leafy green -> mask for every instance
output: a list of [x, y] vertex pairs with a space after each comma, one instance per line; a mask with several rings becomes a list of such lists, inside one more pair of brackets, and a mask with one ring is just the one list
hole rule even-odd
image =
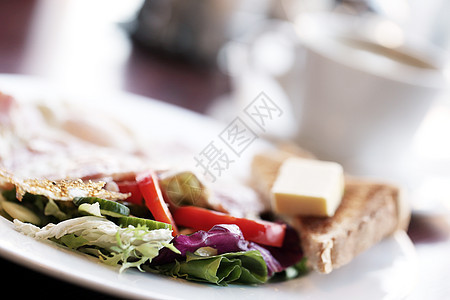
[[309, 269], [307, 265], [307, 258], [303, 257], [299, 262], [293, 265], [278, 273], [275, 273], [273, 277], [269, 280], [272, 282], [280, 282], [289, 280], [297, 278], [306, 275], [309, 271]]
[[1, 192], [3, 197], [4, 197], [5, 200], [10, 201], [16, 201], [16, 192], [15, 187], [14, 189], [8, 190], [4, 190]]
[[61, 210], [60, 209], [53, 199], [48, 199], [48, 201], [45, 206], [44, 211], [44, 215], [47, 216], [53, 216], [57, 218], [59, 220], [63, 220], [68, 219], [68, 215]]
[[58, 240], [55, 241], [63, 244], [69, 248], [72, 249], [77, 249], [81, 247], [89, 244], [89, 241], [83, 237], [81, 236], [77, 236], [73, 234], [68, 234], [63, 236]]
[[[120, 271], [121, 272], [130, 267], [136, 267], [142, 272], [141, 266], [147, 262], [151, 262], [152, 259], [158, 255], [161, 248], [166, 247], [179, 254], [179, 251], [171, 244], [169, 244], [169, 239], [165, 242], [157, 241], [146, 241], [146, 234], [149, 230], [146, 226], [138, 225], [137, 227], [131, 226], [127, 228], [121, 228], [117, 231], [116, 236], [117, 245], [110, 247], [109, 255], [100, 254], [100, 259], [105, 263], [111, 265], [116, 265], [120, 263], [122, 264]], [[133, 236], [133, 240], [121, 238], [123, 235], [128, 236], [131, 234]]]
[[23, 206], [30, 210], [40, 218], [39, 224], [55, 223], [75, 217], [79, 215], [76, 208], [71, 201], [61, 201], [50, 199], [42, 195], [34, 195], [26, 192], [20, 202], [16, 197], [16, 189], [14, 188], [10, 190], [1, 191], [4, 200]]
[[179, 253], [173, 244], [169, 244], [172, 239], [172, 231], [168, 229], [149, 230], [146, 226], [130, 226], [122, 228], [113, 222], [102, 217], [90, 216], [85, 216], [66, 220], [55, 224], [51, 223], [41, 228], [28, 223], [21, 222], [20, 220], [14, 220], [14, 224], [17, 230], [29, 236], [39, 239], [53, 240], [70, 248], [89, 254], [95, 253], [105, 263], [111, 265], [121, 265], [120, 272], [131, 267], [136, 267], [141, 270], [141, 265], [151, 261], [155, 257], [159, 254], [159, 250], [163, 248], [167, 248], [174, 252]]
[[187, 252], [185, 261], [176, 261], [172, 263], [152, 267], [154, 271], [167, 275], [184, 278], [188, 280], [213, 283], [219, 285], [226, 285], [231, 283], [248, 284], [260, 284], [266, 282], [268, 277], [268, 273], [266, 264], [260, 252], [253, 249], [253, 251], [244, 251], [211, 256], [202, 256]]

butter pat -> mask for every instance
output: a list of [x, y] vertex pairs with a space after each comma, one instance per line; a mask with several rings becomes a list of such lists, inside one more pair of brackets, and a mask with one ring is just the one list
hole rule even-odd
[[338, 163], [298, 158], [289, 158], [281, 166], [276, 180], [272, 188], [272, 209], [277, 213], [292, 216], [300, 215], [317, 216], [333, 216], [341, 201], [343, 195], [344, 185], [344, 174], [342, 166]]

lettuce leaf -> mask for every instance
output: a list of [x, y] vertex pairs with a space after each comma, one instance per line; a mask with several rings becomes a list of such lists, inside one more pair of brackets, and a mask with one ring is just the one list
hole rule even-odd
[[293, 265], [288, 267], [284, 270], [282, 272], [276, 273], [271, 279], [270, 277], [270, 282], [280, 282], [290, 280], [305, 275], [309, 272], [309, 270], [306, 257], [303, 257], [300, 261]]
[[48, 201], [44, 209], [44, 215], [46, 216], [50, 216], [50, 215], [55, 217], [59, 220], [65, 220], [69, 218], [69, 216], [60, 209], [53, 199], [48, 199]]
[[186, 253], [186, 261], [181, 261], [175, 260], [174, 262], [167, 264], [155, 266], [153, 270], [159, 273], [175, 277], [179, 277], [194, 281], [213, 283], [219, 285], [227, 285], [231, 283], [248, 284], [260, 284], [266, 282], [268, 278], [267, 266], [260, 252], [255, 250], [250, 251], [245, 251], [209, 256], [202, 256], [191, 253]]
[[154, 257], [158, 256], [160, 250], [164, 248], [170, 249], [170, 251], [180, 252], [171, 244], [169, 244], [172, 239], [171, 230], [165, 229], [150, 230], [145, 226], [129, 226], [125, 228], [121, 228], [113, 222], [101, 217], [89, 216], [85, 216], [66, 220], [56, 224], [51, 223], [41, 228], [31, 224], [22, 222], [16, 219], [14, 221], [15, 229], [33, 238], [51, 240], [82, 252], [90, 254], [97, 253], [100, 260], [109, 265], [121, 265], [121, 272], [126, 269], [132, 267], [136, 267], [142, 271], [141, 266], [147, 262], [151, 262]]
[[[293, 228], [288, 227], [282, 247], [267, 247], [245, 240], [241, 231], [238, 226], [229, 224], [220, 224], [215, 226], [208, 231], [199, 231], [189, 235], [180, 235], [174, 238], [171, 243], [181, 252], [177, 254], [162, 248], [159, 255], [153, 259], [150, 265], [156, 269], [160, 270], [162, 268], [168, 274], [175, 276], [179, 275], [184, 278], [195, 280], [203, 279], [213, 283], [219, 284], [223, 281], [228, 284], [231, 280], [215, 275], [217, 277], [209, 277], [204, 274], [200, 277], [197, 270], [191, 268], [181, 269], [185, 271], [196, 271], [196, 274], [184, 273], [180, 272], [181, 266], [184, 266], [184, 262], [188, 257], [192, 257], [192, 253], [197, 253], [199, 249], [210, 248], [215, 249], [217, 255], [209, 256], [214, 258], [214, 261], [217, 265], [219, 255], [227, 255], [235, 253], [259, 253], [259, 257], [264, 260], [267, 270], [267, 274], [264, 280], [298, 263], [303, 258], [303, 254], [297, 232]], [[246, 272], [255, 273], [254, 268], [258, 265], [250, 265], [241, 270], [240, 273]], [[228, 262], [221, 259], [220, 262], [228, 266]], [[252, 283], [258, 283], [258, 280], [248, 280]], [[239, 282], [246, 281], [239, 278]], [[242, 274], [238, 276], [242, 279]], [[168, 264], [163, 267], [160, 266]]]
[[83, 237], [81, 236], [77, 236], [73, 234], [68, 234], [63, 236], [58, 240], [54, 240], [57, 242], [61, 243], [67, 247], [74, 250], [89, 244], [89, 241]]
[[121, 266], [120, 271], [133, 267], [137, 268], [142, 271], [149, 271], [201, 282], [207, 282], [219, 285], [227, 285], [231, 283], [244, 284], [260, 284], [266, 282], [270, 278], [287, 279], [302, 273], [306, 267], [305, 260], [300, 261], [302, 255], [297, 236], [288, 233], [282, 248], [267, 249], [260, 245], [245, 240], [238, 226], [234, 225], [217, 225], [207, 232], [199, 231], [190, 235], [180, 235], [172, 239], [171, 230], [166, 229], [150, 230], [144, 226], [130, 226], [123, 228], [104, 218], [92, 216], [86, 216], [66, 220], [56, 224], [49, 224], [41, 228], [15, 219], [14, 224], [18, 231], [38, 239], [46, 239], [55, 241], [68, 247], [85, 253], [98, 256], [101, 261], [110, 265]]
[[176, 254], [172, 252], [162, 249], [159, 256], [152, 261], [152, 266], [170, 263], [175, 260], [180, 261], [184, 260], [188, 253], [195, 253], [199, 248], [206, 247], [211, 247], [217, 250], [217, 254], [225, 254], [239, 252], [254, 251], [258, 251], [260, 255], [266, 263], [268, 276], [272, 276], [274, 273], [282, 271], [284, 269], [270, 251], [255, 243], [245, 240], [241, 231], [237, 225], [227, 224], [219, 224], [221, 225], [216, 225], [208, 231], [199, 231], [190, 235], [179, 235], [172, 240], [173, 245], [180, 251], [180, 254]]

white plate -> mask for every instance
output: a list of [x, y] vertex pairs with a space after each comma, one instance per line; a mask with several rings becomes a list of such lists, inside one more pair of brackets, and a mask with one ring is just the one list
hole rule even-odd
[[[321, 299], [346, 299], [350, 296], [357, 299], [398, 299], [408, 294], [416, 282], [418, 271], [418, 266], [414, 247], [405, 232], [398, 232], [357, 257], [350, 264], [327, 275], [312, 273], [297, 279], [280, 283], [271, 283], [260, 286], [249, 286], [233, 285], [226, 287], [219, 287], [207, 284], [202, 284], [131, 270], [119, 274], [118, 269], [109, 267], [95, 259], [63, 248], [54, 244], [35, 240], [16, 232], [9, 221], [0, 217], [0, 255], [25, 266], [61, 279], [106, 293], [127, 298], [173, 299], [212, 298], [216, 300], [237, 298], [244, 299]], [[186, 145], [192, 161], [192, 153], [197, 153], [211, 141], [217, 138], [224, 126], [202, 116], [152, 100], [132, 95], [120, 93], [99, 97], [102, 106], [109, 103], [107, 110], [113, 112], [120, 112], [121, 117], [126, 119], [131, 127], [154, 126], [158, 124], [157, 130], [152, 131], [161, 141], [179, 140], [180, 145]], [[50, 85], [34, 78], [5, 75], [0, 75], [0, 90], [25, 98], [58, 97], [57, 91]], [[246, 155], [250, 155], [254, 150], [249, 149], [236, 165], [240, 168], [246, 164]], [[88, 100], [93, 98], [77, 95], [78, 99]], [[239, 171], [230, 169], [230, 174]]]

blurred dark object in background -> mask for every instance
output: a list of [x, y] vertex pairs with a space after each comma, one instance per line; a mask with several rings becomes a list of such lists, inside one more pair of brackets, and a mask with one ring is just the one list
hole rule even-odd
[[233, 5], [234, 1], [182, 1], [150, 0], [144, 2], [131, 31], [132, 36], [136, 41], [152, 50], [171, 56], [177, 57], [181, 57], [189, 61], [196, 62], [213, 61], [216, 54], [225, 40], [226, 32], [225, 28], [228, 21], [228, 13]]
[[278, 4], [272, 0], [260, 1], [247, 1], [225, 0], [146, 0], [134, 21], [128, 25], [132, 36], [137, 42], [152, 50], [195, 63], [215, 64], [217, 54], [226, 41], [241, 34], [259, 22], [264, 20], [274, 12]]
[[360, 14], [368, 12], [373, 12], [374, 10], [370, 3], [370, 1], [360, 0], [336, 0], [335, 3], [336, 7], [338, 7], [340, 12], [345, 12], [349, 13]]
[[0, 73], [15, 73], [23, 71], [22, 68], [23, 63], [22, 61], [25, 55], [26, 49], [27, 35], [35, 8], [36, 4], [35, 0], [31, 0], [27, 1], [2, 1], [0, 11], [1, 26], [0, 35]]

